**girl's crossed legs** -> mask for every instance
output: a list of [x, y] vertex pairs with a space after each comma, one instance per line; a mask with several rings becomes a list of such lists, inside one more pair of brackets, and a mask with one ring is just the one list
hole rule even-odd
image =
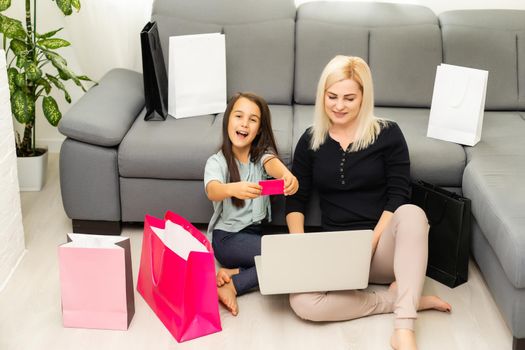
[[254, 259], [254, 256], [260, 255], [261, 245], [262, 229], [260, 225], [251, 225], [238, 232], [229, 232], [217, 229], [213, 231], [213, 238], [212, 243], [216, 259], [225, 269], [220, 269], [217, 275], [219, 300], [231, 311], [233, 315], [237, 315], [238, 311], [238, 307], [236, 297], [245, 293], [258, 286], [258, 282]]

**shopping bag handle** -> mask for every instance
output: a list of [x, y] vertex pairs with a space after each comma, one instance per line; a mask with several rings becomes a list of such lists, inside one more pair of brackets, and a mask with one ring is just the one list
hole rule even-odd
[[[159, 263], [160, 269], [158, 275], [159, 276], [156, 276], [156, 272], [154, 254], [155, 249], [153, 249], [153, 237], [155, 234], [152, 230], [152, 234], [150, 234], [150, 241], [151, 253], [149, 257], [150, 259], [151, 273], [153, 285], [156, 287], [158, 287], [159, 282], [162, 269], [165, 255], [165, 249], [162, 249], [162, 251], [160, 257], [160, 265]], [[158, 237], [156, 238], [160, 241]]]

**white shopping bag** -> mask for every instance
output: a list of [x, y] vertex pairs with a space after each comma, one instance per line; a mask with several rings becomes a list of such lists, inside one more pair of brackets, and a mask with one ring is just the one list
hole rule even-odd
[[427, 135], [429, 137], [471, 146], [475, 145], [480, 140], [483, 120], [488, 75], [488, 71], [445, 64], [441, 64], [437, 68], [430, 114]]
[[175, 118], [181, 118], [225, 112], [227, 94], [226, 89], [226, 68], [225, 35], [218, 33], [175, 36], [169, 37], [169, 67], [168, 90], [168, 113]]

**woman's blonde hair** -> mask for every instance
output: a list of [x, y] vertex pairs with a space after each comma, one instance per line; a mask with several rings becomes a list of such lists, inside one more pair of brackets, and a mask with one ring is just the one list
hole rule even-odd
[[348, 56], [338, 55], [329, 62], [324, 69], [319, 80], [317, 91], [314, 114], [314, 122], [311, 131], [312, 136], [311, 141], [311, 148], [316, 151], [325, 141], [332, 123], [325, 111], [325, 90], [335, 83], [347, 79], [351, 79], [359, 84], [362, 95], [362, 100], [360, 110], [357, 117], [358, 123], [354, 141], [350, 149], [353, 152], [366, 148], [374, 142], [381, 129], [385, 121], [374, 116], [374, 102], [372, 78], [370, 69], [366, 62], [361, 58]]

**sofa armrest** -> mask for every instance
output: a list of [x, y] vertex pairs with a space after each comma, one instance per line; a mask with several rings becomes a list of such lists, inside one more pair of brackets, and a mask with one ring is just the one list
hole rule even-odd
[[92, 88], [74, 104], [61, 120], [59, 126], [59, 131], [66, 136], [76, 140], [101, 146], [115, 146], [119, 144], [144, 106], [145, 102], [144, 96], [142, 75], [134, 71], [123, 69], [113, 69], [103, 76], [98, 85]]

